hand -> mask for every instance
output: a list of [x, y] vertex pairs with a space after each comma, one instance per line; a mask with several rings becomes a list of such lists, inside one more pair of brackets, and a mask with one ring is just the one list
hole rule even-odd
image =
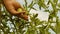
[[28, 21], [28, 15], [22, 14], [20, 14], [19, 17], [23, 18], [23, 19]]
[[13, 15], [15, 15], [22, 18], [26, 20], [28, 20], [28, 16], [25, 14], [25, 11], [19, 12], [14, 9], [22, 8], [24, 10], [20, 4], [14, 0], [3, 0], [5, 6], [8, 11]]

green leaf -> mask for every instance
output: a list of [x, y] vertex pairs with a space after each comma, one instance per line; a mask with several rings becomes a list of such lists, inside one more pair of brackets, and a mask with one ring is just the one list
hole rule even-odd
[[33, 15], [33, 17], [35, 18], [39, 15], [37, 14]]
[[58, 7], [60, 7], [60, 3], [58, 3]]
[[30, 5], [27, 7], [31, 7], [29, 8], [33, 7], [34, 3], [33, 4], [33, 0]]
[[29, 6], [28, 4], [28, 8], [31, 8], [29, 10], [33, 9], [36, 10], [33, 6], [37, 3], [34, 3], [33, 0]]
[[47, 4], [48, 6], [50, 2], [50, 0], [49, 0]]
[[55, 2], [57, 5], [58, 0], [54, 0], [54, 4]]
[[31, 9], [38, 10], [36, 8], [32, 7]]
[[15, 34], [15, 32], [11, 32], [10, 34]]
[[26, 11], [28, 11], [27, 0], [24, 0], [25, 4], [24, 5]]
[[43, 11], [45, 12], [49, 12], [50, 14], [50, 11], [48, 10]]
[[38, 3], [39, 6], [45, 8], [46, 10], [47, 6], [44, 4], [44, 0], [39, 0]]

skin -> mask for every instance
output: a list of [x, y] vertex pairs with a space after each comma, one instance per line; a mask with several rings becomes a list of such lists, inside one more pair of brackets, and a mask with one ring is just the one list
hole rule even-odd
[[[13, 15], [15, 15], [26, 20], [28, 20], [28, 17], [25, 13], [25, 11], [23, 7], [17, 2], [15, 1], [17, 0], [3, 0], [4, 4], [6, 8], [9, 12], [10, 13]], [[22, 12], [18, 12], [17, 10], [18, 8], [22, 8], [23, 11]]]

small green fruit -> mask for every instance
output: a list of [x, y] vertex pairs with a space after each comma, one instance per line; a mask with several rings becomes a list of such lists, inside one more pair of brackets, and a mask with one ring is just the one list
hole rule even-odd
[[18, 12], [22, 12], [22, 9], [20, 8], [17, 9]]

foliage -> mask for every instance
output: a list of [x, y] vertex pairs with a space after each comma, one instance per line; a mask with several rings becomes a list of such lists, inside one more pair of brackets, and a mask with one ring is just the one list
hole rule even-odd
[[[27, 1], [28, 0], [24, 0], [25, 2], [25, 4], [23, 5], [25, 9], [30, 17], [30, 22], [28, 21], [22, 20], [24, 19], [19, 18], [16, 16], [10, 14], [6, 9], [2, 3], [0, 3], [0, 34], [3, 34], [1, 33], [6, 34], [49, 34], [53, 33], [48, 31], [51, 29], [53, 31], [54, 31], [55, 34], [60, 34], [60, 26], [59, 28], [60, 24], [60, 21], [58, 15], [57, 17], [58, 11], [60, 11], [60, 3], [58, 3], [58, 0], [48, 0], [47, 4], [45, 4], [45, 1], [47, 0], [34, 0], [29, 4], [31, 5], [26, 5], [28, 4]], [[36, 3], [39, 7], [40, 8], [43, 8], [44, 10], [44, 12], [48, 12], [49, 14], [49, 16], [48, 21], [42, 21], [38, 19], [40, 18], [37, 18], [38, 14], [33, 14], [32, 16], [29, 12], [31, 9], [38, 10], [33, 7]], [[48, 9], [50, 4], [51, 4], [51, 5], [53, 9], [54, 10], [50, 10]], [[54, 24], [54, 26], [51, 25]], [[57, 8], [58, 6], [59, 8]], [[0, 2], [1, 2], [1, 1], [0, 0]], [[3, 10], [2, 11], [2, 9], [3, 9]], [[41, 10], [42, 9], [40, 9], [40, 10]], [[55, 18], [55, 19], [54, 20], [54, 18]]]

